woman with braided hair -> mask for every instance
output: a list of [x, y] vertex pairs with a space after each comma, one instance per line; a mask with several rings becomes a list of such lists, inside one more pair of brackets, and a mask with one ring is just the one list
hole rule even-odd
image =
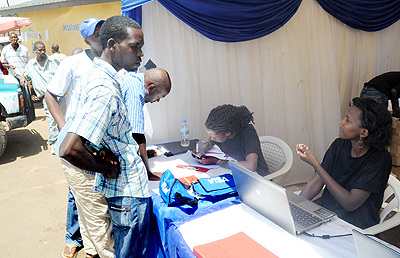
[[391, 155], [385, 148], [389, 145], [393, 131], [391, 115], [383, 105], [370, 98], [354, 98], [351, 105], [347, 110], [345, 116], [339, 123], [339, 137], [331, 145], [325, 154], [321, 165], [306, 144], [297, 144], [296, 151], [300, 158], [314, 168], [316, 173], [303, 189], [300, 195], [311, 200], [318, 194], [325, 184], [325, 189], [321, 197], [315, 202], [336, 213], [342, 219], [354, 225], [364, 229], [379, 223], [380, 219], [379, 215], [384, 193], [392, 166]]
[[254, 123], [253, 118], [253, 113], [250, 112], [246, 106], [235, 106], [228, 104], [218, 106], [210, 111], [205, 124], [206, 130], [210, 137], [207, 143], [203, 149], [200, 149], [199, 156], [202, 158], [197, 158], [198, 162], [205, 164], [217, 164], [223, 167], [229, 167], [229, 162], [212, 157], [201, 156], [216, 144], [223, 152], [235, 159], [243, 166], [252, 171], [256, 171], [259, 175], [264, 176], [269, 174], [268, 167], [262, 154], [259, 138], [255, 129], [251, 123]]

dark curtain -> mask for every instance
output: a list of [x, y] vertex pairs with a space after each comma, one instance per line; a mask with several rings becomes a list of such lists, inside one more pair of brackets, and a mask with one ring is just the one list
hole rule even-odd
[[296, 12], [301, 4], [301, 0], [206, 0], [158, 0], [163, 6], [181, 20], [194, 29], [205, 36], [213, 40], [227, 42], [237, 42], [255, 39], [269, 34], [283, 26]]
[[[190, 0], [158, 0], [165, 8], [181, 20], [194, 29], [205, 36], [213, 40], [225, 42], [237, 42], [255, 39], [271, 33], [286, 24], [296, 12], [301, 4], [301, 0]], [[353, 28], [368, 31], [377, 31], [388, 27], [400, 19], [400, 0], [316, 0], [327, 12], [347, 25]], [[122, 14], [130, 17], [141, 23], [141, 9], [137, 7], [152, 0], [122, 0]]]
[[326, 11], [336, 18], [352, 28], [367, 31], [376, 31], [384, 29], [396, 22], [400, 19], [400, 0], [323, 0], [316, 0], [323, 8]]

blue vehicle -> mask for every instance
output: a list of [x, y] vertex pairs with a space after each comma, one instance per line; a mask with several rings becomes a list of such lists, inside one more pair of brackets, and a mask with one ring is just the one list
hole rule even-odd
[[0, 156], [2, 155], [6, 147], [7, 143], [7, 138], [6, 131], [21, 127], [24, 127], [31, 123], [36, 118], [34, 105], [31, 96], [30, 90], [28, 86], [29, 85], [21, 86], [20, 87], [18, 79], [10, 75], [0, 75]]

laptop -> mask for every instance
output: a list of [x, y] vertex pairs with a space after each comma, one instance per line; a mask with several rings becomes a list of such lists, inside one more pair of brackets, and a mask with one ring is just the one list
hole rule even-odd
[[354, 229], [352, 231], [357, 253], [358, 258], [375, 258], [379, 257], [392, 258], [400, 258], [400, 253], [392, 248], [378, 241], [373, 238], [358, 231]]
[[274, 183], [261, 177], [255, 173], [235, 163], [230, 162], [230, 166], [239, 196], [242, 202], [293, 235], [299, 234], [305, 231], [336, 218], [336, 214], [301, 196], [297, 195]]

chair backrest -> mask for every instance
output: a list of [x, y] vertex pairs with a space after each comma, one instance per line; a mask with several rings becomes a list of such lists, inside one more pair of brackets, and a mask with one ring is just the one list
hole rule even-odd
[[284, 174], [288, 172], [292, 165], [293, 161], [293, 155], [291, 150], [289, 146], [282, 140], [276, 137], [270, 136], [261, 136], [260, 141], [261, 149], [265, 160], [268, 166], [270, 174], [264, 177], [265, 179], [270, 180]]
[[[380, 214], [380, 223], [364, 230], [364, 233], [368, 234], [372, 234], [374, 235], [392, 228], [400, 224], [400, 214], [399, 210], [400, 204], [400, 182], [395, 176], [391, 174], [388, 181], [388, 186], [385, 191], [384, 196], [383, 203], [382, 205], [383, 209]], [[385, 220], [388, 214], [393, 211], [397, 213], [395, 215]], [[394, 193], [394, 198], [393, 196]]]

